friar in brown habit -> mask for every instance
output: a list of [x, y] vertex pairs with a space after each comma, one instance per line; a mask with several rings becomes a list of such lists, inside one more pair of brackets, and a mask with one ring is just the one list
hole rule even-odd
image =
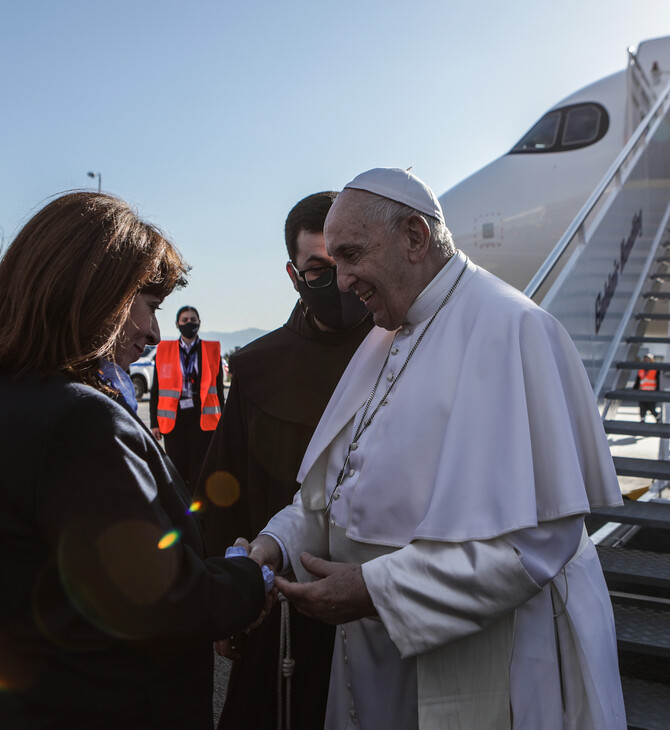
[[[286, 270], [300, 298], [285, 325], [242, 348], [230, 358], [232, 382], [222, 417], [205, 461], [197, 492], [204, 502], [202, 517], [210, 554], [222, 554], [240, 535], [252, 539], [275, 513], [291, 502], [298, 488], [296, 478], [304, 453], [328, 400], [354, 352], [373, 326], [365, 307], [353, 292], [340, 293], [334, 261], [326, 252], [322, 226], [337, 193], [324, 191], [301, 200], [289, 213], [284, 230], [289, 259]], [[278, 711], [284, 724], [289, 703], [291, 730], [323, 728], [335, 627], [304, 617], [290, 607], [290, 654], [295, 663], [290, 682], [290, 698], [282, 693], [282, 708], [278, 700], [278, 681], [282, 683], [281, 692], [285, 694], [287, 681], [278, 679], [281, 609], [278, 603], [262, 625], [247, 635], [236, 637], [226, 652], [234, 660], [219, 728], [277, 729]]]

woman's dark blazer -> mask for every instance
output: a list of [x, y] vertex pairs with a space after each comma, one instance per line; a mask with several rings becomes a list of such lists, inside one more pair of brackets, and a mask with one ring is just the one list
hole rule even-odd
[[212, 729], [212, 641], [233, 634], [256, 619], [265, 601], [260, 568], [248, 558], [206, 558], [199, 526], [191, 513], [184, 484], [147, 429], [123, 403], [59, 375], [40, 380], [26, 377], [15, 380], [0, 372], [0, 727], [17, 728]]

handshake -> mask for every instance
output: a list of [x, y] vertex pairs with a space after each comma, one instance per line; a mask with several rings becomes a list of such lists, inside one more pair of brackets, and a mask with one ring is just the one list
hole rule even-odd
[[[261, 534], [250, 543], [245, 538], [237, 538], [234, 546], [226, 551], [226, 557], [247, 556], [256, 562], [262, 569], [266, 590], [266, 603], [258, 619], [242, 631], [242, 637], [262, 623], [274, 605], [280, 592], [291, 602], [300, 613], [326, 623], [338, 625], [377, 614], [365, 584], [360, 565], [334, 562], [316, 557], [308, 553], [302, 553], [299, 558], [303, 566], [316, 579], [307, 583], [299, 583], [288, 580], [278, 575], [284, 567], [282, 550], [278, 542], [268, 534]], [[239, 658], [241, 636], [235, 636], [214, 643], [217, 654], [233, 659]]]

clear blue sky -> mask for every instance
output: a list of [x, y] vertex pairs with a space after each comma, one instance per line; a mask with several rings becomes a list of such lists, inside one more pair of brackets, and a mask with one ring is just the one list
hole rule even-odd
[[575, 90], [626, 65], [626, 48], [648, 38], [670, 35], [670, 3], [666, 0], [526, 0], [463, 2], [443, 0], [339, 0], [330, 4], [316, 0], [113, 0], [2, 0], [0, 7], [0, 225], [8, 242], [23, 222], [51, 196], [65, 190], [96, 185], [85, 173], [101, 171], [103, 189], [125, 198], [170, 235], [193, 267], [189, 287], [166, 300], [160, 320], [164, 336], [173, 337], [174, 312], [181, 304], [194, 303], [201, 311], [204, 330], [232, 331], [252, 326], [270, 330], [284, 322], [296, 298], [284, 269], [283, 221], [290, 207], [305, 195], [324, 189], [339, 189], [357, 173], [374, 166], [409, 166], [439, 194], [508, 149], [546, 109]]

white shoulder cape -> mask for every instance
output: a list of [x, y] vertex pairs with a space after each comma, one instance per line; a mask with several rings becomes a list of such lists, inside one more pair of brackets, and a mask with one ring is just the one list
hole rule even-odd
[[[359, 442], [365, 458], [352, 502], [347, 537], [359, 541], [401, 546], [420, 538], [445, 541], [482, 540], [572, 514], [588, 513], [590, 507], [621, 503], [617, 479], [590, 383], [575, 347], [560, 323], [518, 291], [469, 262], [452, 297], [433, 322], [381, 412], [373, 443], [365, 444], [365, 433]], [[354, 416], [365, 403], [396, 334], [376, 327], [357, 351], [337, 387], [309, 445], [298, 476], [303, 504], [307, 510], [323, 510], [333, 485], [325, 485], [332, 443], [345, 428], [349, 434]], [[467, 261], [459, 251], [410, 308], [408, 319], [416, 337], [440, 303]], [[333, 464], [344, 456], [333, 453]]]

